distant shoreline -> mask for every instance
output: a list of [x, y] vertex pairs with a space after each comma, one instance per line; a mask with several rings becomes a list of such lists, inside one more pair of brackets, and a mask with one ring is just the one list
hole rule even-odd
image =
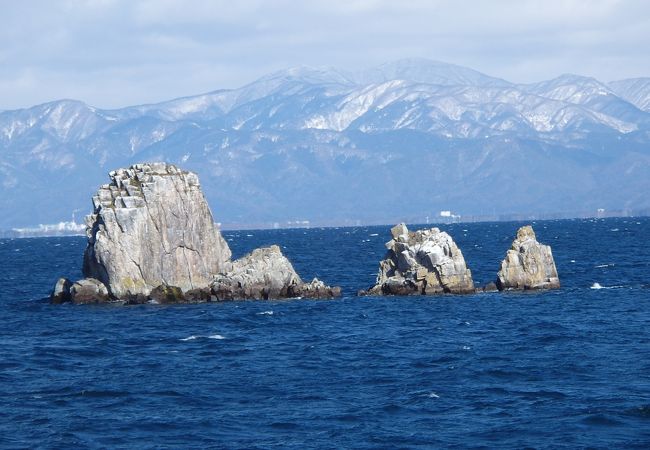
[[[634, 218], [650, 217], [650, 211], [639, 211], [631, 212], [612, 211], [612, 213], [600, 215], [589, 214], [570, 216], [563, 216], [559, 214], [517, 214], [486, 216], [464, 216], [457, 219], [441, 220], [431, 220], [427, 223], [418, 218], [412, 221], [408, 218], [391, 221], [357, 221], [360, 223], [323, 223], [317, 222], [299, 226], [284, 226], [274, 227], [274, 222], [252, 223], [245, 224], [231, 223], [222, 224], [220, 230], [224, 232], [267, 230], [317, 229], [326, 228], [346, 228], [390, 226], [403, 222], [412, 225], [433, 227], [454, 224], [473, 223], [508, 222], [525, 222], [566, 220], [589, 219]], [[63, 237], [84, 237], [86, 232], [61, 230], [54, 232], [40, 232], [33, 228], [34, 231], [0, 230], [0, 239], [42, 238]], [[435, 219], [447, 219], [445, 218], [435, 217]]]

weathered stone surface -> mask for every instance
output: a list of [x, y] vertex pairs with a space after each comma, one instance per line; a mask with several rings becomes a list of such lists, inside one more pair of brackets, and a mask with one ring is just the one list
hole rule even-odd
[[496, 284], [499, 290], [516, 289], [555, 289], [561, 287], [550, 246], [539, 243], [531, 226], [524, 226], [519, 229], [516, 237], [502, 262], [497, 277]]
[[184, 293], [185, 300], [188, 302], [200, 303], [205, 302], [210, 302], [212, 299], [211, 291], [210, 288], [195, 288]]
[[183, 171], [172, 165], [160, 163], [134, 165], [127, 169], [120, 169], [109, 174], [112, 183], [102, 186], [93, 198], [94, 213], [86, 218], [88, 243], [84, 256], [83, 275], [98, 279], [107, 286], [112, 296], [125, 299], [140, 295], [147, 295], [157, 286], [176, 286], [183, 292], [195, 289], [208, 289], [214, 275], [222, 271], [231, 254], [227, 244], [214, 223], [213, 217], [201, 190], [198, 178], [194, 173]]
[[308, 284], [303, 283], [291, 264], [276, 244], [269, 247], [257, 249], [245, 256], [231, 263], [228, 270], [217, 275], [211, 286], [212, 294], [219, 300], [256, 299], [274, 299], [298, 296], [320, 298], [332, 297], [340, 294], [340, 289], [328, 287], [316, 279]]
[[288, 288], [288, 297], [317, 298], [328, 298], [339, 297], [341, 294], [341, 288], [328, 286], [323, 282], [315, 278], [310, 283], [296, 284], [290, 285]]
[[72, 302], [77, 304], [98, 303], [106, 302], [111, 300], [107, 287], [100, 281], [93, 278], [86, 278], [73, 283], [70, 289], [70, 297]]
[[72, 286], [72, 282], [66, 278], [59, 278], [56, 283], [54, 288], [50, 296], [51, 303], [55, 304], [59, 304], [71, 301], [71, 295], [70, 290]]
[[471, 272], [466, 266], [462, 253], [449, 235], [435, 228], [413, 232], [409, 232], [405, 224], [399, 224], [391, 229], [392, 240], [385, 244], [388, 250], [385, 259], [380, 262], [376, 284], [367, 291], [360, 291], [361, 295], [401, 295], [455, 293], [466, 293], [475, 292]]

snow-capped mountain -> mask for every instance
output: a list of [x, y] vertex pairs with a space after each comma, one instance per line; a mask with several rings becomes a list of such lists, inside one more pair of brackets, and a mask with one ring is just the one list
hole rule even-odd
[[650, 112], [650, 78], [636, 78], [632, 79], [622, 80], [609, 83], [609, 87], [620, 97], [628, 101], [643, 111]]
[[604, 83], [592, 78], [568, 75], [533, 84], [515, 84], [466, 68], [432, 61], [411, 59], [394, 62], [361, 72], [301, 67], [273, 73], [238, 89], [225, 90], [153, 104], [104, 111], [77, 101], [63, 100], [16, 111], [0, 111], [0, 229], [69, 220], [74, 212], [78, 219], [89, 211], [91, 195], [112, 169], [141, 161], [166, 160], [198, 172], [218, 220], [230, 224], [266, 224], [302, 220], [318, 223], [390, 222], [401, 219], [416, 220], [447, 210], [466, 215], [635, 209], [650, 208], [650, 78]]

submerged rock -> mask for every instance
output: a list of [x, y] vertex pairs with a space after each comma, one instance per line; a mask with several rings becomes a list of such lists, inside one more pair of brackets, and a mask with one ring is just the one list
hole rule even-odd
[[475, 292], [471, 272], [467, 267], [462, 253], [449, 234], [441, 231], [437, 228], [412, 232], [402, 222], [391, 229], [392, 240], [386, 243], [388, 251], [384, 259], [380, 263], [376, 284], [367, 291], [361, 291], [360, 295], [403, 295], [453, 293], [468, 293]]
[[316, 279], [308, 284], [303, 283], [290, 262], [281, 252], [280, 248], [276, 244], [272, 246], [258, 249], [231, 263], [228, 270], [217, 275], [211, 286], [212, 294], [219, 300], [250, 299], [273, 299], [293, 297], [330, 298], [340, 295], [340, 288], [333, 288], [328, 286]]
[[120, 169], [109, 173], [111, 183], [102, 186], [93, 198], [94, 213], [86, 218], [88, 243], [84, 256], [83, 272], [84, 276], [98, 279], [107, 286], [112, 296], [122, 298], [148, 294], [155, 288], [161, 285], [178, 287], [183, 291], [208, 287], [214, 275], [222, 270], [231, 255], [230, 249], [215, 224], [210, 210], [201, 190], [198, 177], [194, 174], [163, 163], [137, 164], [127, 169]]
[[501, 264], [501, 267], [497, 275], [496, 285], [499, 290], [518, 289], [556, 289], [560, 287], [559, 279], [550, 246], [539, 243], [531, 226], [524, 226], [517, 231], [517, 235]]

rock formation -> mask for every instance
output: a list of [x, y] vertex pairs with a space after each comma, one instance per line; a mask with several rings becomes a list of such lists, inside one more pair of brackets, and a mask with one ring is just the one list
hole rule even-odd
[[228, 271], [218, 274], [211, 286], [212, 293], [218, 300], [245, 299], [267, 299], [295, 297], [326, 298], [340, 296], [340, 288], [330, 288], [315, 278], [310, 284], [303, 283], [290, 262], [281, 252], [277, 244], [269, 247], [257, 249], [232, 263]]
[[467, 267], [461, 251], [454, 242], [450, 235], [435, 228], [410, 232], [403, 223], [391, 228], [392, 240], [386, 243], [388, 251], [384, 260], [380, 262], [376, 284], [367, 291], [360, 291], [361, 295], [402, 295], [452, 293], [474, 293], [474, 285], [471, 272]]
[[93, 200], [94, 213], [86, 217], [88, 244], [84, 254], [83, 273], [86, 278], [75, 283], [63, 278], [58, 281], [51, 295], [51, 302], [58, 303], [69, 301], [80, 303], [114, 300], [123, 300], [129, 303], [142, 303], [148, 301], [163, 303], [194, 301], [208, 301], [212, 299], [211, 285], [217, 285], [217, 299], [272, 298], [295, 296], [330, 297], [340, 294], [340, 290], [328, 287], [317, 280], [309, 284], [304, 284], [277, 246], [257, 250], [245, 258], [232, 262], [230, 249], [215, 224], [196, 175], [164, 163], [140, 164], [110, 172], [111, 183], [101, 186]]
[[208, 286], [214, 274], [219, 272], [230, 257], [231, 253], [214, 222], [211, 212], [201, 190], [198, 178], [195, 174], [180, 170], [172, 165], [158, 164], [139, 164], [109, 173], [111, 183], [101, 187], [93, 198], [94, 213], [86, 218], [88, 245], [85, 252], [83, 270], [84, 276], [97, 279], [108, 287], [112, 296], [122, 298], [140, 294], [147, 295], [159, 285], [177, 286], [183, 291]]
[[501, 264], [497, 277], [496, 284], [499, 290], [516, 289], [555, 289], [561, 287], [550, 246], [539, 243], [531, 226], [523, 226], [517, 231], [517, 235]]

